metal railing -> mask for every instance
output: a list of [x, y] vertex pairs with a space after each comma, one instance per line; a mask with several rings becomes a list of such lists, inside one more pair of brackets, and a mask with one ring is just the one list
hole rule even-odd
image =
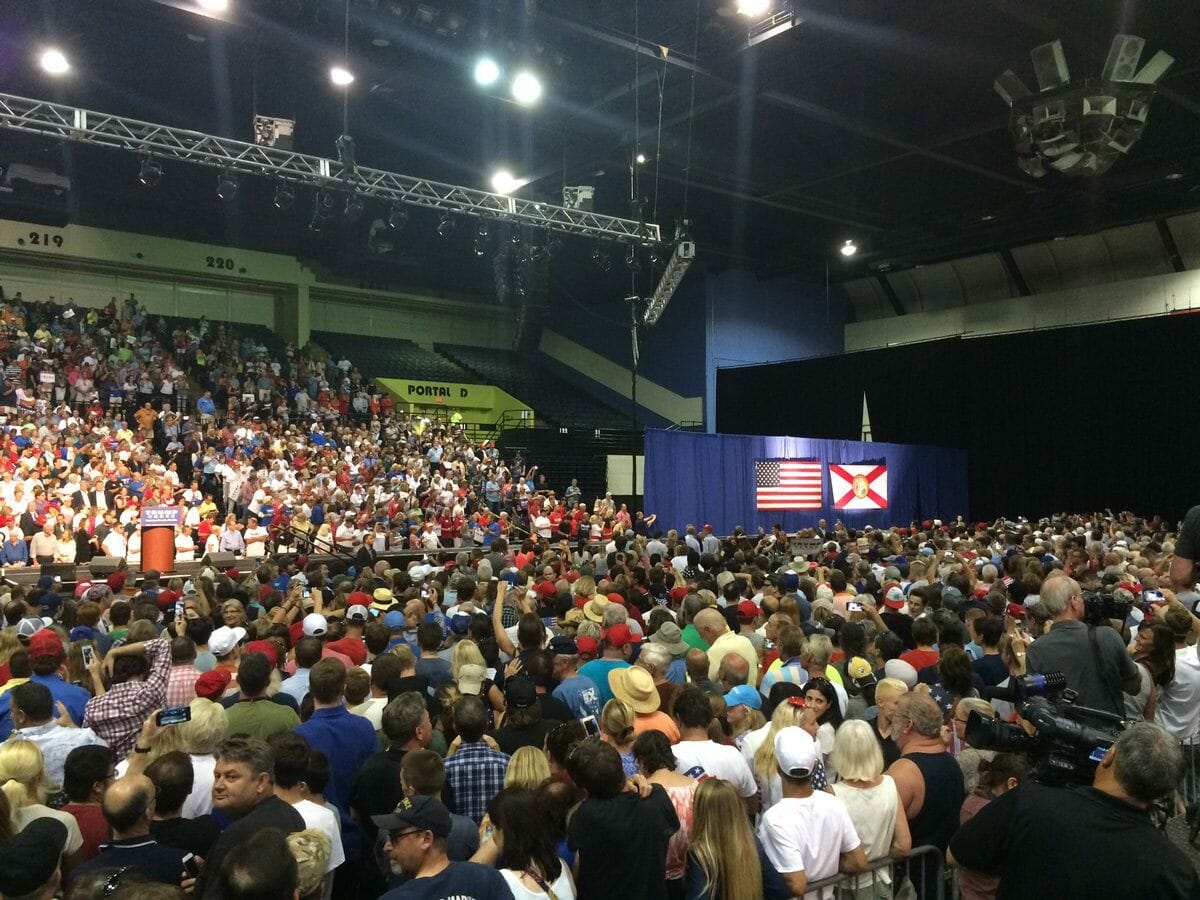
[[959, 894], [954, 870], [944, 866], [942, 852], [935, 846], [928, 845], [913, 849], [909, 856], [899, 860], [888, 857], [871, 861], [867, 872], [856, 874], [839, 874], [808, 883], [805, 895], [806, 900], [957, 900]]

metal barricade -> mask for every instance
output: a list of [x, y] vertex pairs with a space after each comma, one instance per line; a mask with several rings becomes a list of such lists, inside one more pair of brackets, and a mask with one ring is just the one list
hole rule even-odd
[[1185, 806], [1200, 802], [1200, 738], [1193, 738], [1180, 744], [1184, 755], [1185, 767], [1183, 782], [1180, 786], [1180, 794]]
[[907, 858], [898, 860], [889, 857], [871, 861], [866, 872], [858, 874], [840, 874], [809, 883], [805, 895], [805, 900], [957, 900], [958, 893], [953, 871], [944, 866], [942, 852], [935, 846], [928, 845], [913, 849]]

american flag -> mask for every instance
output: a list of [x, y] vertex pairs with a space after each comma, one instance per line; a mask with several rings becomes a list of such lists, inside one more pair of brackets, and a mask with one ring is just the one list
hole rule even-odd
[[756, 498], [756, 510], [817, 510], [822, 508], [822, 464], [815, 460], [777, 459], [755, 460]]

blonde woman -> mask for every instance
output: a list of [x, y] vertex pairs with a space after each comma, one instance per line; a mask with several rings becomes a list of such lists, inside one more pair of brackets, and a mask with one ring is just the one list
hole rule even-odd
[[[873, 860], [889, 856], [899, 859], [907, 856], [911, 849], [911, 835], [895, 782], [889, 775], [883, 774], [883, 755], [868, 723], [851, 719], [837, 729], [831, 760], [841, 779], [831, 789], [846, 805], [868, 859]], [[876, 872], [858, 877], [838, 887], [838, 900], [881, 900], [892, 897], [890, 873], [885, 866]]]
[[694, 793], [693, 821], [684, 884], [684, 896], [689, 900], [784, 900], [793, 894], [769, 860], [749, 825], [743, 802], [732, 784], [716, 777], [700, 781]]
[[[749, 733], [742, 747], [743, 756], [750, 765], [760, 791], [761, 807], [763, 813], [782, 798], [782, 787], [774, 750], [775, 738], [779, 731], [790, 726], [803, 727], [816, 737], [817, 725], [806, 713], [803, 696], [792, 696], [787, 698], [776, 707], [768, 727]], [[819, 761], [813, 776], [814, 790], [823, 790], [827, 782], [823, 764]]]
[[[481, 698], [486, 697], [494, 715], [503, 713], [505, 707], [503, 694], [495, 684], [494, 679], [486, 676], [487, 666], [481, 651], [476, 643], [470, 640], [463, 640], [455, 645], [451, 660], [451, 675], [456, 685], [460, 685], [460, 678], [464, 666], [477, 666], [484, 674], [478, 694]], [[478, 672], [470, 671], [469, 674], [474, 675]]]
[[33, 820], [44, 817], [54, 818], [64, 824], [68, 834], [65, 852], [67, 868], [81, 861], [78, 856], [83, 845], [83, 838], [77, 821], [71, 814], [51, 808], [44, 803], [51, 786], [45, 774], [43, 757], [39, 747], [31, 741], [11, 739], [0, 745], [0, 787], [9, 805], [12, 833], [19, 833]]
[[601, 740], [616, 749], [621, 757], [623, 769], [627, 777], [638, 774], [638, 766], [631, 750], [636, 736], [634, 729], [635, 713], [631, 706], [623, 701], [615, 699], [609, 701], [603, 708], [599, 723]]
[[876, 714], [873, 726], [874, 735], [881, 749], [885, 770], [900, 757], [900, 751], [890, 736], [891, 722], [896, 709], [896, 703], [900, 697], [908, 693], [908, 688], [904, 681], [897, 678], [888, 677], [879, 680], [876, 686], [875, 696], [876, 702]]
[[74, 535], [70, 528], [65, 525], [58, 529], [58, 536], [54, 556], [55, 564], [73, 564], [76, 560], [77, 547]]
[[517, 749], [511, 757], [505, 776], [504, 788], [523, 788], [534, 790], [550, 777], [549, 763], [542, 749], [530, 746], [524, 746]]
[[182, 815], [186, 818], [194, 818], [211, 813], [216, 751], [227, 735], [228, 729], [228, 720], [225, 708], [221, 704], [205, 698], [196, 698], [189, 704], [191, 711], [191, 720], [174, 728], [179, 731], [183, 750], [190, 755], [194, 774], [193, 787], [183, 806]]

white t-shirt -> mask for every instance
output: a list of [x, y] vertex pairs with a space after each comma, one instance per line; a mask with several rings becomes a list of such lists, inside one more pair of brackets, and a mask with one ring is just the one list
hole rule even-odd
[[[804, 871], [808, 881], [812, 882], [838, 874], [841, 854], [853, 851], [862, 844], [844, 802], [840, 798], [823, 791], [816, 791], [807, 798], [783, 798], [763, 815], [758, 831], [758, 835], [768, 858], [781, 874]], [[819, 892], [809, 892], [814, 899]]]
[[326, 807], [307, 800], [302, 800], [292, 805], [301, 815], [304, 820], [306, 827], [322, 831], [329, 836], [331, 843], [330, 855], [327, 863], [326, 872], [332, 872], [345, 861], [345, 857], [338, 818]]
[[264, 538], [268, 537], [268, 530], [260, 525], [253, 528], [246, 528], [242, 535], [246, 543], [245, 554], [247, 558], [256, 558], [263, 557], [266, 552], [266, 545], [265, 541], [257, 541], [250, 544], [250, 538]]
[[1176, 650], [1175, 676], [1171, 683], [1164, 689], [1156, 707], [1155, 722], [1165, 729], [1177, 740], [1184, 741], [1195, 735], [1200, 724], [1200, 659], [1196, 645]]
[[212, 790], [214, 782], [215, 756], [211, 754], [199, 755], [192, 754], [191, 759], [194, 776], [193, 788], [184, 803], [181, 815], [185, 818], [194, 818], [211, 813], [213, 808], [212, 801]]
[[67, 828], [67, 840], [63, 855], [69, 856], [79, 850], [83, 843], [83, 839], [78, 823], [73, 815], [60, 810], [56, 810], [42, 804], [32, 804], [15, 811], [13, 817], [15, 832], [19, 833], [33, 821], [40, 818], [52, 818], [61, 822]]
[[732, 783], [742, 798], [754, 796], [758, 789], [751, 770], [738, 748], [707, 741], [681, 741], [672, 748], [677, 761], [677, 772], [696, 778], [705, 776], [721, 778]]
[[[513, 896], [514, 900], [540, 900], [549, 896], [543, 891], [530, 889], [522, 882], [520, 873], [504, 868], [499, 870]], [[576, 890], [569, 869], [564, 862], [560, 867], [558, 878], [548, 886], [558, 900], [575, 900]]]

